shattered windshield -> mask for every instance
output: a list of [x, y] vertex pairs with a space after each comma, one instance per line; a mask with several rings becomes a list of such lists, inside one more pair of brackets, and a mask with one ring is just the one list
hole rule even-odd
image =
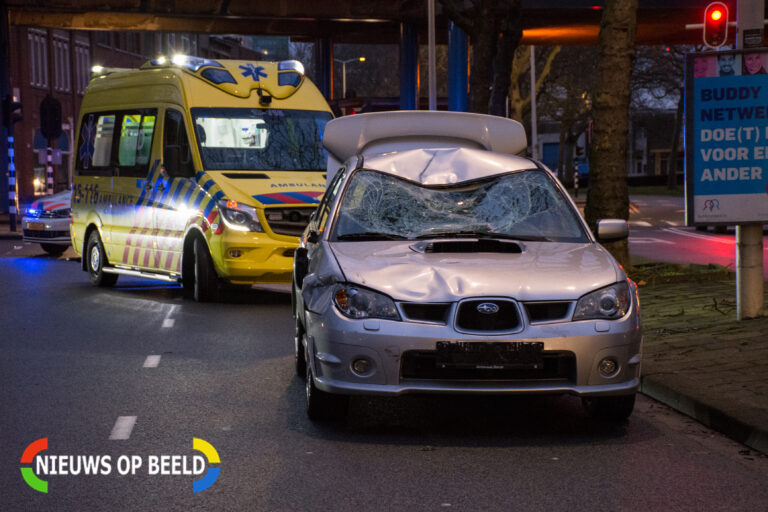
[[426, 186], [376, 171], [360, 170], [351, 177], [338, 210], [334, 236], [336, 240], [389, 240], [443, 237], [484, 236], [515, 239], [566, 242], [588, 242], [587, 237], [575, 212], [556, 187], [546, 171], [532, 170], [501, 175], [485, 180], [444, 187]]
[[322, 145], [322, 135], [326, 123], [331, 120], [331, 114], [324, 112], [272, 109], [228, 108], [192, 108], [192, 113], [195, 133], [204, 168], [208, 170], [304, 170], [313, 171], [325, 169], [325, 154]]

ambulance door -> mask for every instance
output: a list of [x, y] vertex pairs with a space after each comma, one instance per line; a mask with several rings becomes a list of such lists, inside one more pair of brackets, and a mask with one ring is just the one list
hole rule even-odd
[[146, 268], [151, 267], [153, 256], [153, 189], [154, 177], [159, 171], [159, 159], [152, 160], [152, 148], [157, 118], [157, 109], [148, 108], [123, 111], [118, 114], [119, 139], [117, 146], [117, 168], [112, 205], [112, 238], [117, 254], [110, 261], [130, 266]]
[[163, 161], [160, 172], [156, 176], [154, 190], [156, 207], [154, 211], [155, 235], [155, 268], [163, 272], [180, 273], [184, 234], [190, 218], [195, 212], [193, 203], [201, 192], [194, 177], [195, 173], [189, 139], [183, 115], [179, 110], [167, 108], [164, 115], [162, 154]]
[[[80, 135], [73, 188], [72, 207], [81, 214], [80, 223], [95, 218], [101, 222], [102, 243], [108, 248], [110, 243], [111, 205], [111, 195], [115, 170], [113, 155], [115, 123], [116, 117], [114, 112], [85, 113], [81, 122]], [[77, 243], [87, 243], [87, 240], [81, 240]], [[108, 258], [112, 261], [112, 257], [108, 252]]]

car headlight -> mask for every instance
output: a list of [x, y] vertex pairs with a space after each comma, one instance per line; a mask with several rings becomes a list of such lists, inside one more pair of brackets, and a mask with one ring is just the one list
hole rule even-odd
[[247, 205], [242, 204], [232, 200], [220, 200], [217, 204], [225, 223], [229, 228], [242, 231], [260, 232], [264, 232], [260, 222], [255, 208]]
[[339, 285], [334, 294], [334, 302], [338, 309], [346, 316], [357, 319], [376, 318], [394, 320], [400, 320], [399, 314], [392, 299], [384, 295], [365, 289], [350, 285]]
[[575, 320], [598, 319], [617, 319], [622, 317], [627, 313], [630, 303], [630, 298], [629, 287], [626, 281], [623, 281], [590, 293], [582, 297], [577, 303], [573, 318]]

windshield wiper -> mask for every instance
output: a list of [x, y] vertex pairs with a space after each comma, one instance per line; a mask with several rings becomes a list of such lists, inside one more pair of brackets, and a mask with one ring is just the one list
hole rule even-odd
[[344, 241], [352, 240], [361, 241], [392, 240], [406, 240], [407, 237], [400, 235], [390, 233], [376, 232], [360, 232], [358, 233], [349, 233], [337, 236], [337, 240]]
[[478, 231], [456, 231], [452, 232], [440, 232], [429, 234], [425, 234], [414, 237], [417, 239], [450, 238], [467, 238], [490, 239], [497, 239], [523, 241], [552, 241], [550, 238], [541, 236], [514, 235], [501, 233], [494, 233]]

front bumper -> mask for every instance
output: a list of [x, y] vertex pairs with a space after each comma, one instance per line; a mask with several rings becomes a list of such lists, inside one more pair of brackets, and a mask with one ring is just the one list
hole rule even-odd
[[[397, 395], [411, 393], [488, 394], [571, 394], [580, 396], [623, 395], [635, 393], [639, 385], [642, 336], [638, 314], [634, 307], [621, 321], [583, 321], [528, 325], [520, 332], [512, 335], [494, 336], [471, 335], [457, 332], [449, 325], [441, 325], [381, 320], [354, 320], [343, 316], [332, 306], [324, 315], [305, 312], [307, 331], [305, 350], [318, 388], [329, 393], [376, 395]], [[554, 361], [555, 370], [510, 372], [491, 369], [478, 371], [471, 377], [448, 373], [441, 376], [440, 371], [428, 368], [423, 374], [414, 373], [411, 363], [415, 354], [429, 355], [440, 341], [523, 341], [543, 342], [545, 359]], [[618, 364], [618, 371], [607, 378], [599, 373], [598, 365], [605, 358], [613, 358]], [[363, 375], [356, 374], [351, 367], [353, 360], [363, 358], [370, 360], [371, 370]]]
[[265, 233], [241, 232], [229, 229], [225, 229], [222, 235], [215, 236], [210, 240], [211, 252], [216, 267], [221, 277], [235, 284], [261, 284], [290, 283], [291, 279], [294, 253], [298, 243], [298, 238], [277, 235], [273, 238]]
[[70, 221], [69, 217], [63, 218], [38, 218], [24, 217], [22, 220], [23, 240], [27, 242], [38, 243], [45, 243], [59, 245], [68, 245], [71, 243], [70, 232]]

